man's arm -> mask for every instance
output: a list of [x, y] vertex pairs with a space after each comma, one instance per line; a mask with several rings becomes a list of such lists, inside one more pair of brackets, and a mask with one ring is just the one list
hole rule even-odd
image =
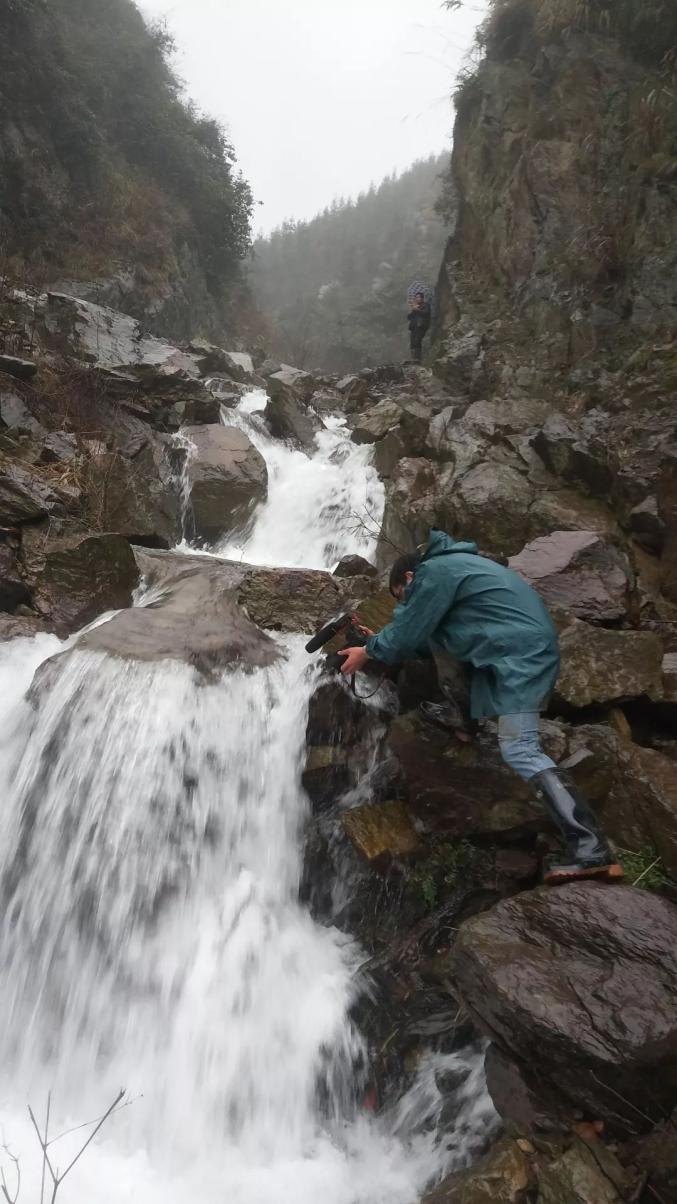
[[435, 631], [446, 613], [453, 604], [457, 586], [450, 576], [442, 585], [426, 573], [426, 566], [421, 566], [416, 572], [408, 601], [395, 609], [393, 619], [378, 633], [367, 640], [366, 648], [369, 656], [390, 665], [420, 655], [420, 650]]

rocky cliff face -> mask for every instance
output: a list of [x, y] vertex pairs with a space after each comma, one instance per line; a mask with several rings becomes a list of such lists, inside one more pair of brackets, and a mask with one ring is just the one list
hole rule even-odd
[[251, 198], [247, 185], [236, 172], [233, 149], [216, 123], [194, 112], [181, 98], [180, 87], [169, 63], [171, 41], [162, 28], [147, 26], [133, 0], [62, 0], [57, 6], [40, 0], [8, 0], [0, 10], [0, 277], [61, 289], [141, 318], [157, 333], [184, 340], [199, 333], [223, 336], [232, 326], [232, 303], [248, 241]]
[[459, 336], [474, 333], [476, 354], [464, 358], [465, 381], [475, 396], [524, 394], [584, 409], [601, 402], [616, 408], [658, 406], [674, 392], [677, 277], [677, 109], [674, 86], [677, 21], [673, 5], [625, 0], [619, 3], [536, 0], [501, 0], [494, 5], [482, 35], [484, 62], [459, 86], [452, 172], [457, 199], [455, 222], [441, 274], [440, 371], [455, 383], [459, 368]]

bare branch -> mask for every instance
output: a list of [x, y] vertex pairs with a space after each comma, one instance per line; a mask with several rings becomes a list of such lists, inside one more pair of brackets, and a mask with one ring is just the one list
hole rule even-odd
[[[45, 1123], [44, 1138], [45, 1150], [49, 1142], [49, 1136], [48, 1132], [49, 1126], [49, 1121], [51, 1105], [51, 1091], [48, 1090]], [[43, 1204], [44, 1198], [45, 1176], [45, 1158], [43, 1158], [41, 1181], [40, 1204]]]
[[60, 1184], [79, 1159], [95, 1137], [109, 1116], [116, 1110], [124, 1097], [127, 1089], [121, 1089], [115, 1099], [97, 1123], [95, 1128], [79, 1151], [66, 1168], [58, 1177], [58, 1184]]
[[14, 1164], [16, 1179], [16, 1187], [13, 1195], [10, 1195], [9, 1189], [7, 1183], [4, 1167], [0, 1168], [1, 1190], [7, 1204], [16, 1204], [20, 1193], [21, 1179], [20, 1166], [18, 1157], [14, 1155], [9, 1147], [3, 1143], [2, 1148], [6, 1154]]
[[44, 1161], [49, 1171], [53, 1183], [58, 1183], [58, 1177], [53, 1168], [47, 1150], [47, 1143], [43, 1138], [31, 1107], [29, 1104], [28, 1109], [29, 1116], [35, 1131], [43, 1153]]

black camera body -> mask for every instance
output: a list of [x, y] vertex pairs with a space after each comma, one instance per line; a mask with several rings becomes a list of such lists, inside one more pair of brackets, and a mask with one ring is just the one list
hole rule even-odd
[[[359, 620], [355, 614], [344, 614], [324, 625], [305, 646], [307, 652], [312, 653], [317, 651], [336, 637], [341, 635], [345, 646], [364, 646], [367, 641], [359, 627]], [[326, 663], [328, 668], [337, 671], [341, 670], [345, 657], [336, 652], [328, 653]]]

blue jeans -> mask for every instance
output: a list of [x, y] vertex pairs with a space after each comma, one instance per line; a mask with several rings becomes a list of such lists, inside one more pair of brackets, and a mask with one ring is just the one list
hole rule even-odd
[[549, 768], [556, 768], [555, 763], [542, 751], [539, 734], [539, 712], [523, 712], [498, 716], [498, 738], [502, 759], [522, 778], [527, 781], [537, 773]]

